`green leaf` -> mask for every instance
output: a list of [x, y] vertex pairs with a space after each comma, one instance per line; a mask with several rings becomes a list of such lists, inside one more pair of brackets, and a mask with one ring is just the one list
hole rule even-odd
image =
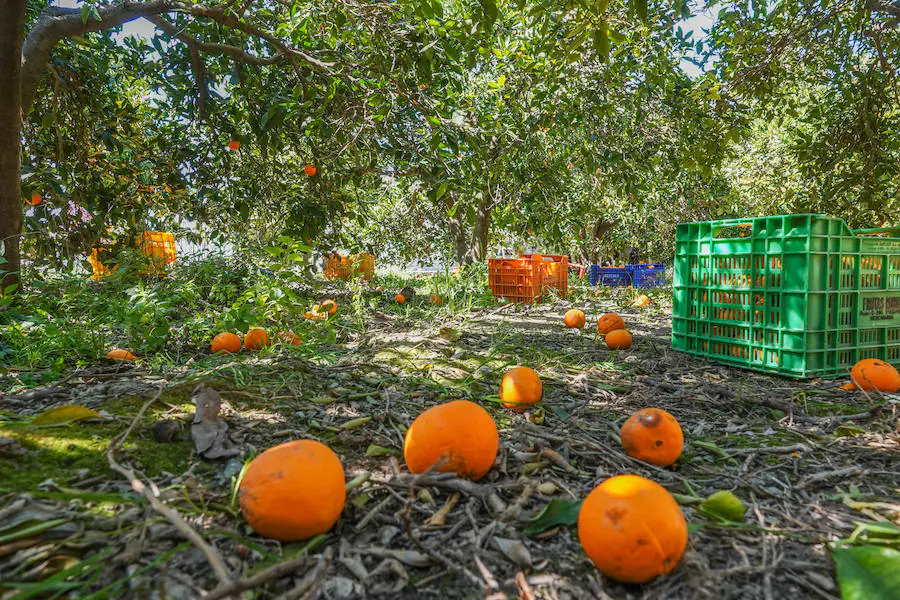
[[30, 424], [43, 426], [52, 425], [58, 425], [88, 419], [100, 418], [102, 416], [95, 411], [79, 405], [64, 405], [43, 412], [32, 420]]
[[492, 24], [498, 16], [499, 12], [497, 5], [495, 0], [479, 0], [483, 10], [485, 16]]
[[640, 19], [645, 22], [648, 20], [648, 7], [647, 0], [632, 0], [634, 10]]
[[553, 499], [529, 522], [525, 529], [525, 533], [529, 535], [537, 534], [557, 525], [574, 525], [577, 521], [582, 502], [578, 500]]
[[597, 30], [594, 31], [593, 36], [593, 44], [594, 48], [597, 53], [600, 60], [604, 62], [608, 61], [610, 51], [608, 23], [604, 20], [600, 24]]
[[832, 553], [837, 569], [837, 576], [841, 591], [842, 600], [894, 600], [900, 597], [900, 551], [876, 546], [837, 547]]
[[849, 425], [843, 425], [836, 428], [835, 432], [835, 436], [840, 437], [851, 437], [863, 434], [867, 432], [863, 429], [855, 426]]
[[16, 526], [13, 530], [0, 534], [0, 544], [5, 544], [30, 537], [57, 527], [69, 521], [71, 519], [63, 518], [34, 523], [30, 521], [20, 526]]
[[400, 454], [397, 450], [376, 445], [377, 444], [370, 444], [367, 449], [365, 453], [367, 457], [394, 456]]
[[448, 182], [443, 182], [437, 189], [435, 193], [435, 201], [440, 200], [445, 194], [447, 190], [448, 186]]

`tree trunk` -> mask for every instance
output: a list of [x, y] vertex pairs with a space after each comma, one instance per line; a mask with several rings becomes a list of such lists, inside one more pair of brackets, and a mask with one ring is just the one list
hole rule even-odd
[[[448, 217], [448, 227], [451, 239], [453, 243], [456, 258], [460, 265], [471, 263], [468, 256], [468, 246], [465, 231], [460, 216], [461, 207], [457, 206], [457, 210], [452, 215]], [[453, 207], [455, 203], [453, 199], [447, 199], [447, 210], [450, 211]]]
[[492, 198], [489, 194], [485, 193], [479, 203], [476, 210], [475, 221], [470, 252], [471, 262], [479, 262], [485, 260], [487, 256], [492, 208]]
[[0, 112], [0, 241], [3, 245], [5, 264], [0, 265], [0, 296], [13, 291], [20, 281], [19, 272], [21, 267], [20, 252], [20, 241], [23, 219], [20, 188], [20, 136], [22, 124], [21, 97], [21, 79], [22, 47], [24, 36], [26, 0], [0, 0], [0, 55]]

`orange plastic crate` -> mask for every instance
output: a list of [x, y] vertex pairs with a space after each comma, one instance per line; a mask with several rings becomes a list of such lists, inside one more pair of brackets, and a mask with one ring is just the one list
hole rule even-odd
[[151, 259], [150, 273], [161, 275], [165, 273], [165, 266], [176, 261], [176, 251], [174, 234], [166, 232], [150, 232], [148, 231], [136, 236], [135, 241], [135, 245], [143, 254]]
[[517, 259], [488, 259], [488, 283], [493, 295], [514, 302], [532, 303], [541, 300], [548, 288], [555, 288], [559, 296], [566, 297], [568, 290], [568, 256], [546, 255], [541, 261], [537, 261], [530, 255], [524, 255]]
[[367, 253], [360, 253], [349, 257], [338, 254], [334, 254], [326, 259], [325, 269], [324, 274], [326, 278], [347, 280], [354, 276], [358, 276], [365, 280], [371, 279], [374, 275], [374, 255]]

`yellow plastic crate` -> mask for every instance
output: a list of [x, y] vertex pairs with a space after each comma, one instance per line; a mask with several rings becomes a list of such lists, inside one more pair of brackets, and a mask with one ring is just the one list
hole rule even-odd
[[98, 248], [93, 248], [89, 257], [89, 260], [92, 267], [92, 271], [91, 280], [98, 281], [102, 278], [112, 274], [116, 267], [109, 268], [100, 261], [98, 255]]
[[360, 253], [349, 257], [338, 254], [334, 254], [326, 259], [324, 274], [326, 278], [347, 280], [353, 277], [358, 276], [366, 280], [371, 279], [374, 275], [374, 255], [367, 253]]
[[[140, 271], [141, 274], [165, 275], [165, 266], [176, 261], [176, 251], [174, 234], [166, 232], [144, 232], [135, 237], [134, 243], [136, 248], [149, 258], [151, 263], [149, 269]], [[93, 248], [89, 257], [92, 268], [91, 280], [97, 281], [111, 274], [117, 269], [116, 265], [109, 267], [101, 262], [98, 255], [99, 248]]]
[[176, 261], [177, 256], [176, 251], [174, 234], [166, 232], [144, 232], [135, 237], [135, 247], [139, 249], [144, 255], [151, 259], [151, 265], [148, 272], [160, 275], [164, 275], [166, 265], [170, 264]]

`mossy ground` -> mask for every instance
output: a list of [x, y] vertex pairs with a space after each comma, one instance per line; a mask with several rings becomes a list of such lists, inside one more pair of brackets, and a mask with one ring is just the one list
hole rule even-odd
[[[63, 383], [64, 393], [5, 410], [0, 417], [0, 436], [15, 439], [24, 454], [0, 457], [0, 495], [9, 504], [29, 493], [49, 514], [74, 515], [88, 540], [95, 535], [129, 561], [87, 562], [100, 555], [92, 547], [69, 553], [84, 570], [62, 575], [71, 597], [136, 597], [154, 592], [162, 580], [170, 596], [195, 597], [214, 586], [203, 558], [109, 468], [105, 451], [161, 385], [164, 389], [115, 456], [158, 485], [165, 501], [215, 544], [237, 574], [249, 575], [297, 553], [335, 548], [376, 576], [357, 577], [333, 565], [321, 585], [348, 586], [360, 597], [423, 598], [476, 598], [486, 594], [459, 569], [477, 573], [476, 555], [506, 591], [514, 594], [520, 569], [538, 598], [608, 596], [766, 598], [767, 591], [746, 565], [785, 576], [772, 597], [802, 598], [814, 588], [834, 595], [836, 587], [805, 576], [810, 564], [821, 573], [833, 572], [824, 550], [827, 541], [849, 535], [856, 520], [872, 517], [846, 506], [834, 490], [853, 488], [855, 497], [878, 503], [900, 484], [900, 477], [890, 474], [890, 455], [898, 449], [890, 419], [882, 415], [856, 422], [836, 420], [871, 407], [862, 395], [833, 390], [832, 383], [784, 380], [704, 363], [669, 350], [665, 291], [656, 293], [651, 308], [631, 309], [627, 290], [597, 297], [578, 287], [570, 301], [524, 308], [487, 303], [462, 314], [451, 300], [439, 309], [426, 304], [395, 305], [387, 292], [366, 296], [343, 288], [330, 291], [343, 309], [329, 321], [284, 324], [303, 334], [304, 344], [233, 356], [210, 356], [201, 343], [181, 345], [178, 356], [146, 354], [134, 367], [118, 367], [98, 361], [63, 365], [54, 378], [87, 372]], [[584, 557], [572, 529], [554, 528], [535, 537], [523, 534], [524, 527], [554, 497], [533, 491], [538, 484], [553, 483], [562, 498], [579, 499], [604, 477], [623, 472], [639, 473], [686, 497], [729, 489], [752, 507], [744, 524], [710, 523], [687, 502], [683, 510], [695, 528], [686, 557], [673, 573], [637, 590], [600, 577]], [[309, 548], [305, 543], [281, 544], [255, 536], [236, 510], [234, 464], [199, 459], [189, 438], [192, 389], [201, 382], [222, 392], [224, 417], [241, 452], [237, 467], [260, 450], [290, 439], [309, 437], [324, 441], [342, 458], [348, 478], [362, 477], [366, 481], [350, 491], [343, 517], [334, 530]], [[503, 518], [479, 498], [463, 494], [444, 528], [432, 529], [422, 524], [453, 495], [436, 485], [409, 504], [409, 489], [390, 484], [403, 476], [402, 447], [405, 429], [422, 409], [454, 398], [469, 398], [487, 407], [502, 434], [499, 464], [482, 484], [515, 511]], [[621, 450], [617, 429], [634, 409], [657, 405], [677, 415], [688, 441], [682, 458], [670, 469], [656, 469], [627, 458]], [[540, 373], [546, 390], [540, 410], [518, 415], [499, 407], [496, 388], [506, 366], [526, 363]], [[593, 317], [611, 310], [622, 312], [635, 334], [635, 346], [627, 352], [609, 352], [589, 325], [584, 331], [563, 329], [560, 316], [573, 304]], [[59, 572], [16, 552], [0, 557], [0, 567], [12, 583], [52, 587]], [[74, 399], [102, 413], [106, 419], [42, 428], [28, 425], [34, 414]], [[410, 529], [424, 546], [450, 563], [400, 564], [407, 580], [381, 552], [422, 552], [409, 536]], [[494, 537], [521, 541], [535, 559], [532, 568], [522, 570], [496, 549]], [[162, 418], [181, 420], [184, 434], [180, 442], [155, 442], [149, 427]], [[12, 381], [20, 392], [49, 380], [24, 369]], [[48, 535], [36, 541], [46, 552], [56, 552], [77, 538]], [[290, 577], [257, 589], [257, 598], [272, 598], [285, 591]], [[796, 420], [765, 403], [773, 398], [812, 420]], [[861, 428], [862, 434], [844, 437], [835, 433], [842, 422]], [[571, 469], [536, 455], [546, 448], [560, 455]], [[770, 453], [767, 449], [803, 445], [804, 451]], [[835, 480], [816, 476], [841, 469], [850, 469]]]

